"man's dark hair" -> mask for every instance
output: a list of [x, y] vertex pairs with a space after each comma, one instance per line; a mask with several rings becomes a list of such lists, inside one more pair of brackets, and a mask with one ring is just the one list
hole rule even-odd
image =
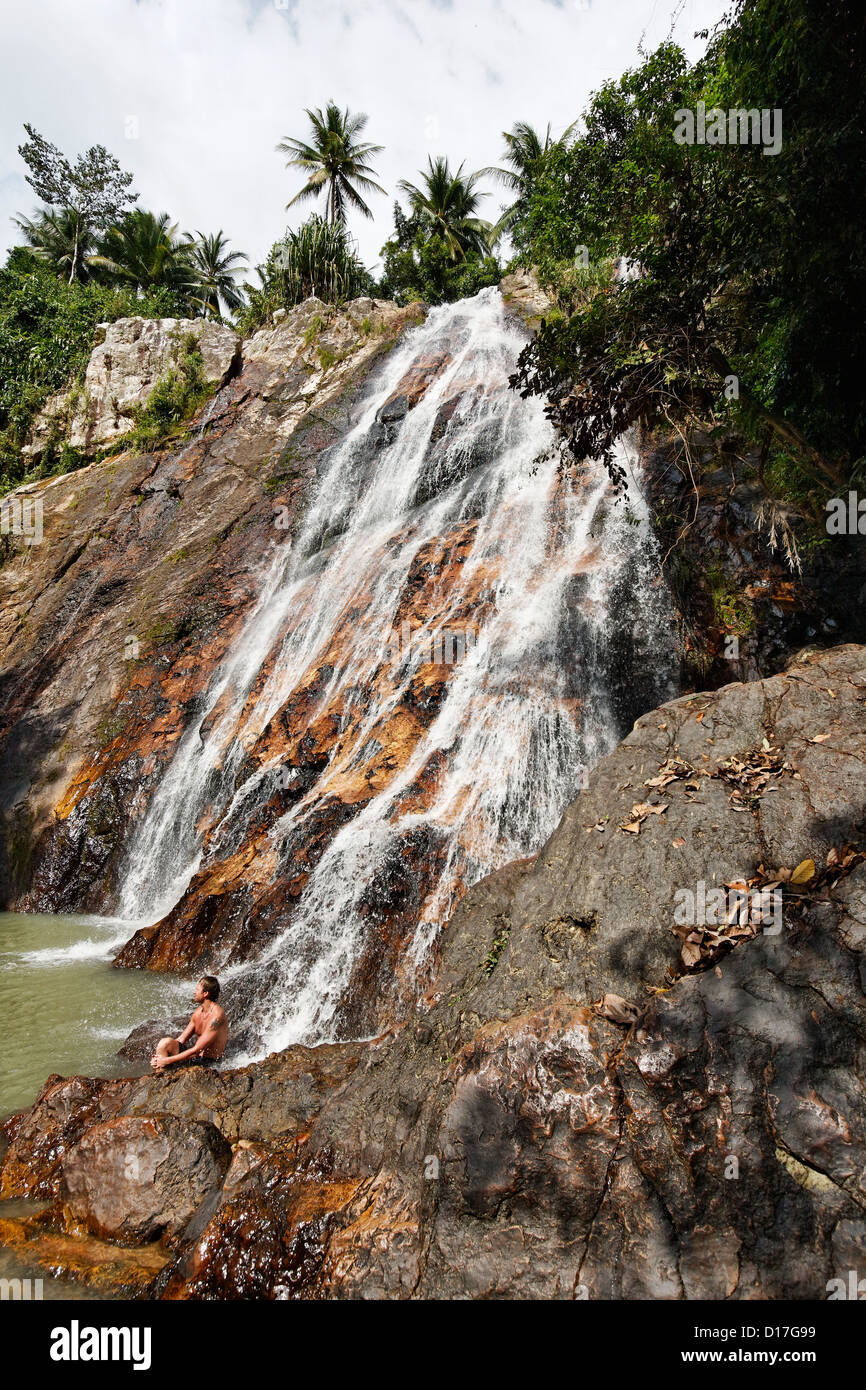
[[220, 992], [220, 985], [218, 979], [211, 975], [205, 975], [201, 977], [201, 983], [206, 990], [208, 999], [214, 1002], [218, 1000]]

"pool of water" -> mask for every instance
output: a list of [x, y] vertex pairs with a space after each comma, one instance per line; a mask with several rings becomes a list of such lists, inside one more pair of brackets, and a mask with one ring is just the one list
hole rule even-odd
[[148, 1020], [191, 1011], [194, 983], [148, 971], [112, 969], [111, 960], [137, 924], [92, 916], [0, 913], [0, 1118], [31, 1103], [50, 1073], [108, 1076], [143, 1073], [147, 1064], [126, 1062], [115, 1053], [133, 1027]]

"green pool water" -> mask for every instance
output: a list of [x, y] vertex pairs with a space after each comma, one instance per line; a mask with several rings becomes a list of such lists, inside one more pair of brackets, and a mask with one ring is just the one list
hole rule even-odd
[[192, 1010], [192, 983], [147, 971], [113, 969], [110, 961], [136, 925], [92, 916], [0, 913], [0, 1118], [31, 1103], [44, 1080], [52, 1073], [106, 1076], [141, 1073], [147, 1066], [129, 1063], [114, 1055], [131, 1029], [142, 1022]]

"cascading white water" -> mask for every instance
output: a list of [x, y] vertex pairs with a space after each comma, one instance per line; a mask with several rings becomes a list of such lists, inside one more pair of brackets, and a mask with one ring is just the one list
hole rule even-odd
[[[590, 465], [578, 481], [564, 476], [541, 402], [522, 399], [506, 385], [523, 340], [494, 289], [436, 310], [389, 355], [355, 426], [327, 458], [291, 548], [276, 546], [254, 609], [184, 736], [132, 842], [119, 910], [129, 918], [155, 920], [176, 904], [202, 860], [203, 824], [210, 826], [205, 863], [235, 848], [255, 807], [272, 793], [274, 759], [248, 773], [247, 755], [271, 719], [315, 668], [327, 670], [313, 711], [338, 708], [352, 736], [336, 745], [318, 779], [268, 833], [277, 864], [280, 845], [299, 837], [325, 795], [337, 795], [430, 657], [426, 642], [469, 632], [465, 653], [459, 645], [437, 713], [393, 776], [335, 834], [310, 876], [287, 927], [268, 950], [270, 990], [261, 1007], [259, 1030], [263, 1050], [329, 1037], [364, 940], [364, 897], [394, 850], [413, 833], [427, 834], [438, 845], [440, 869], [419, 910], [408, 960], [418, 966], [463, 889], [496, 866], [540, 849], [577, 789], [579, 772], [608, 750], [619, 736], [607, 663], [615, 597], [627, 591], [629, 611], [615, 620], [631, 624], [644, 652], [671, 650], [669, 623], [641, 489], [633, 478], [626, 497], [614, 505], [603, 467]], [[443, 543], [447, 582], [406, 645], [394, 639], [413, 568]], [[399, 426], [384, 437], [380, 412], [413, 367], [433, 360], [441, 369]], [[422, 805], [410, 792], [435, 761], [438, 772]], [[665, 695], [665, 661], [658, 658], [658, 692]], [[460, 565], [448, 563], [457, 539], [464, 548]]]

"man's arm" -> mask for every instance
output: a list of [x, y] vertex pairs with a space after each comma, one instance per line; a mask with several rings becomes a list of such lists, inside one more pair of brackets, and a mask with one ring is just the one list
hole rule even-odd
[[[197, 1042], [191, 1047], [175, 1055], [162, 1060], [161, 1066], [167, 1066], [172, 1064], [188, 1062], [190, 1058], [203, 1052], [216, 1039], [216, 1030], [212, 1024], [208, 1022], [205, 1026], [204, 1033], [198, 1037]], [[194, 1030], [190, 1028], [185, 1035]]]
[[195, 1033], [195, 1026], [192, 1018], [186, 1027], [177, 1039], [178, 1043], [182, 1045]]

